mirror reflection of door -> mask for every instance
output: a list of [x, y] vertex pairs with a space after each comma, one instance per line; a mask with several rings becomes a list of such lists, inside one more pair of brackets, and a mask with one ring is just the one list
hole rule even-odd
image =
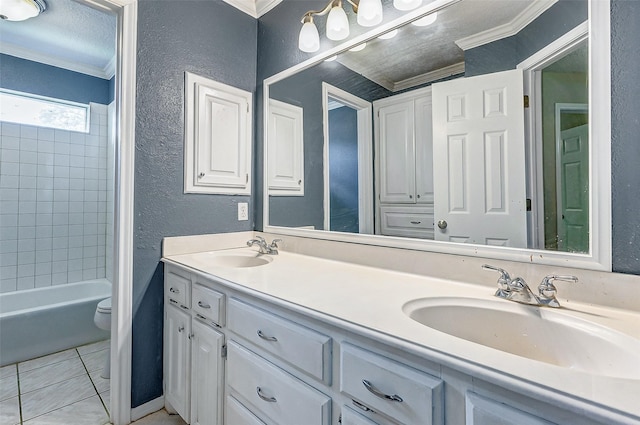
[[329, 158], [328, 170], [329, 178], [329, 227], [325, 230], [359, 233], [358, 186], [358, 146], [357, 111], [335, 99], [329, 97], [329, 104], [328, 118]]
[[541, 70], [541, 100], [542, 136], [544, 205], [544, 241], [546, 249], [570, 252], [589, 252], [589, 197], [588, 86], [588, 43], [584, 41]]

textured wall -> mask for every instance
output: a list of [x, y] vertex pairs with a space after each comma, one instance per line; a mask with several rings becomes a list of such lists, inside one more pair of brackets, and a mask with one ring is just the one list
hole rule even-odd
[[91, 102], [103, 104], [108, 104], [114, 99], [110, 91], [110, 84], [108, 80], [103, 79], [48, 65], [43, 64], [3, 54], [0, 54], [0, 87], [54, 98], [87, 104]]
[[[636, 75], [640, 65], [640, 56], [636, 52], [636, 44], [640, 37], [640, 1], [630, 0], [612, 0], [611, 28], [612, 32], [612, 220], [613, 271], [640, 274], [640, 220], [638, 213], [640, 209], [640, 198], [638, 194], [640, 183], [640, 173], [637, 166], [640, 161], [640, 113], [640, 85]], [[258, 34], [258, 85], [265, 78], [305, 60], [310, 56], [297, 50], [297, 37], [300, 26], [290, 25], [291, 20], [323, 2], [301, 2], [286, 0], [281, 5], [259, 19]], [[262, 142], [261, 102], [257, 106], [258, 133], [256, 138], [258, 159], [257, 172], [262, 173]], [[257, 190], [256, 211], [261, 211], [262, 196], [260, 185]], [[256, 218], [256, 229], [262, 228], [261, 216]], [[326, 45], [322, 44], [321, 49], [326, 49]], [[568, 5], [576, 4], [569, 1]]]
[[611, 21], [612, 41], [612, 207], [613, 269], [618, 272], [640, 274], [640, 190], [640, 83], [636, 73], [640, 68], [640, 56], [637, 52], [637, 44], [640, 39], [640, 2], [628, 0], [613, 0]]
[[252, 221], [237, 222], [237, 201], [250, 202], [249, 197], [215, 195], [183, 194], [184, 72], [189, 71], [252, 92], [256, 89], [256, 20], [219, 0], [187, 1], [168, 1], [140, 0], [138, 14], [137, 99], [136, 123], [134, 280], [133, 362], [132, 369], [132, 406], [135, 407], [162, 395], [162, 330], [163, 286], [162, 267], [160, 263], [162, 238], [168, 236], [252, 230]]

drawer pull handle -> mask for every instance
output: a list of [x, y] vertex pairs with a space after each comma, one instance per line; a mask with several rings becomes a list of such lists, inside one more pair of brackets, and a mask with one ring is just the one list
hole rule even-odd
[[211, 307], [210, 305], [201, 301], [198, 301], [198, 306], [204, 309], [210, 309]]
[[260, 387], [256, 387], [256, 391], [258, 396], [264, 401], [273, 403], [277, 402], [276, 398], [274, 397], [268, 397], [263, 394], [261, 389]]
[[416, 224], [421, 224], [421, 221], [411, 221], [411, 224], [418, 225]]
[[178, 304], [178, 302], [172, 299], [169, 299], [170, 302], [174, 304]]
[[172, 287], [168, 290], [172, 293], [179, 294], [180, 292], [179, 290]]
[[355, 400], [352, 400], [354, 406], [366, 412], [376, 413], [374, 410]]
[[257, 333], [258, 336], [262, 339], [267, 341], [276, 342], [278, 341], [276, 337], [271, 336], [267, 336], [260, 330], [258, 330]]
[[366, 389], [373, 394], [378, 397], [384, 399], [397, 402], [402, 402], [403, 400], [400, 396], [396, 395], [389, 395], [385, 394], [379, 390], [368, 381], [367, 380], [363, 380], [362, 382]]
[[187, 310], [190, 308], [184, 305], [180, 305], [181, 308], [185, 310]]

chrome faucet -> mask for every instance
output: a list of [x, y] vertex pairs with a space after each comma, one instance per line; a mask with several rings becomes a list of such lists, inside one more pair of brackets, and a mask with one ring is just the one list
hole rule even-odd
[[538, 295], [535, 295], [523, 278], [517, 277], [512, 279], [508, 272], [500, 268], [486, 264], [481, 267], [484, 269], [497, 271], [501, 274], [498, 280], [498, 289], [494, 296], [501, 298], [520, 303], [537, 306], [560, 307], [559, 303], [555, 296], [558, 290], [552, 282], [558, 280], [570, 282], [577, 282], [578, 278], [574, 276], [547, 275], [538, 287]]
[[255, 238], [248, 241], [246, 245], [250, 247], [254, 245], [258, 245], [259, 249], [259, 253], [261, 254], [278, 255], [278, 243], [282, 242], [281, 238], [272, 240], [271, 244], [267, 244], [266, 240], [260, 236], [255, 236]]

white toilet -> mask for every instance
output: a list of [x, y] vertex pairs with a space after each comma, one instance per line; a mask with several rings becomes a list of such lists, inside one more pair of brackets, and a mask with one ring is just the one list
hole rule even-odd
[[[98, 303], [94, 317], [94, 322], [99, 329], [110, 331], [111, 325], [111, 315], [112, 299], [108, 298], [103, 300]], [[104, 368], [100, 376], [105, 379], [110, 379], [110, 350], [107, 350], [107, 353]]]

